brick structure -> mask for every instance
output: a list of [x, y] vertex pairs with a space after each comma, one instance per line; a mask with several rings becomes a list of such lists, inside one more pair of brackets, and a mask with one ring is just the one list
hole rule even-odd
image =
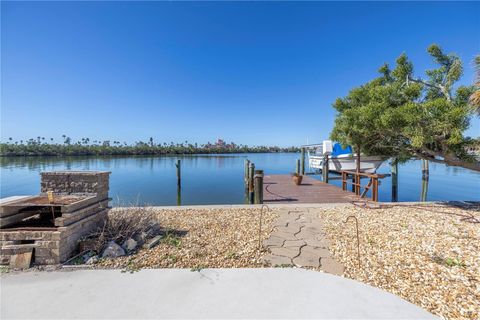
[[53, 172], [41, 172], [41, 192], [45, 193], [48, 191], [52, 191], [57, 194], [96, 194], [98, 198], [103, 199], [108, 198], [109, 184], [109, 176], [110, 172], [104, 171], [57, 171]]
[[[77, 250], [77, 244], [78, 240], [103, 224], [107, 218], [108, 209], [109, 172], [69, 171], [47, 172], [41, 173], [41, 195], [23, 198], [3, 203], [0, 207], [0, 264], [9, 264], [12, 256], [32, 251], [32, 261], [36, 264], [57, 264], [68, 260]], [[54, 194], [53, 202], [49, 200], [46, 193], [51, 190]]]

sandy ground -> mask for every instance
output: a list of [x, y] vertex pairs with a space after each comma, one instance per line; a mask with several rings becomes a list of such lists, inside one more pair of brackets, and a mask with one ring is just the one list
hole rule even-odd
[[[480, 211], [478, 206], [467, 210], [444, 205], [417, 206], [398, 206], [382, 209], [349, 208], [321, 210], [320, 215], [324, 220], [325, 227], [330, 243], [330, 250], [336, 259], [346, 266], [345, 276], [386, 290], [422, 307], [439, 316], [452, 319], [480, 319]], [[360, 266], [358, 260], [355, 221], [352, 217], [345, 223], [348, 216], [354, 216], [358, 219], [360, 247]]]

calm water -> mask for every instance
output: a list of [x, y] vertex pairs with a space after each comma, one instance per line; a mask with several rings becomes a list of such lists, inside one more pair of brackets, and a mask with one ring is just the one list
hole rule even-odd
[[[111, 171], [110, 194], [114, 201], [114, 205], [127, 204], [177, 205], [177, 195], [175, 161], [182, 158], [182, 189], [181, 202], [186, 205], [195, 204], [237, 204], [244, 203], [243, 173], [244, 159], [248, 158], [255, 163], [257, 168], [265, 170], [265, 174], [287, 174], [294, 171], [297, 154], [239, 154], [237, 155], [213, 155], [146, 157], [141, 156], [129, 157], [56, 157], [0, 158], [1, 170], [0, 175], [1, 179], [0, 190], [1, 197], [16, 195], [38, 194], [40, 190], [40, 172], [55, 170], [104, 170]], [[480, 173], [468, 170], [431, 163], [427, 200], [480, 200]], [[421, 161], [412, 161], [399, 167], [399, 201], [419, 201], [421, 193]], [[391, 178], [382, 179], [379, 189], [379, 201], [391, 201]], [[389, 166], [387, 162], [379, 170], [383, 173], [389, 173]], [[330, 183], [340, 186], [342, 181], [334, 180]]]

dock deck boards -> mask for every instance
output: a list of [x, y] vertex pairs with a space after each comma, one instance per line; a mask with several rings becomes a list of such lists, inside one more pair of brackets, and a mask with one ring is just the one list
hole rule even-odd
[[352, 192], [344, 191], [338, 187], [307, 176], [303, 176], [302, 184], [298, 186], [293, 183], [291, 175], [264, 175], [264, 203], [346, 203], [361, 199]]

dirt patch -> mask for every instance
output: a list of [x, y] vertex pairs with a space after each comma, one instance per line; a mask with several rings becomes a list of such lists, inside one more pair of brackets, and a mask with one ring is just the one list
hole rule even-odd
[[[320, 210], [320, 215], [324, 220], [324, 224], [330, 243], [330, 249], [336, 259], [345, 265], [345, 276], [389, 291], [441, 317], [455, 319], [479, 319], [480, 312], [480, 207], [465, 209], [444, 205], [416, 206], [396, 206], [384, 209], [346, 208]], [[354, 219], [349, 219], [348, 223], [343, 222], [351, 215], [355, 216], [359, 223], [360, 251], [360, 266], [358, 265], [356, 232]]]

